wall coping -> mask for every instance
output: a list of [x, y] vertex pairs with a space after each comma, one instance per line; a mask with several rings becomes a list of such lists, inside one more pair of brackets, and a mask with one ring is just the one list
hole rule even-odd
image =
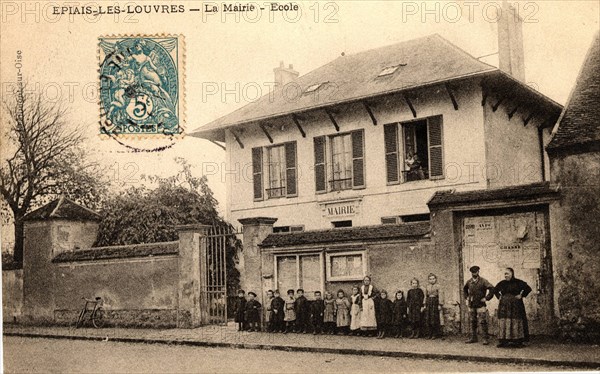
[[249, 225], [262, 225], [260, 224], [269, 225], [273, 225], [278, 219], [279, 218], [267, 217], [252, 217], [248, 218], [242, 218], [237, 220], [244, 226]]
[[179, 225], [175, 226], [175, 229], [180, 232], [195, 231], [205, 231], [209, 230], [212, 226], [203, 224], [187, 224], [183, 225]]
[[162, 256], [179, 254], [179, 241], [165, 242], [128, 245], [100, 247], [64, 252], [59, 254], [52, 259], [52, 263], [77, 262], [84, 262], [101, 260], [127, 258], [140, 258], [154, 256]]

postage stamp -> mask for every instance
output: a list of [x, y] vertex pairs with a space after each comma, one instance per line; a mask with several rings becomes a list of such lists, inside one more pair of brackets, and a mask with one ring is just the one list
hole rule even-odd
[[183, 36], [159, 35], [152, 36], [137, 35], [133, 36], [104, 36], [99, 38], [98, 52], [99, 57], [100, 111], [100, 135], [111, 137], [137, 138], [176, 137], [183, 135], [185, 119], [183, 87], [184, 79], [184, 44]]

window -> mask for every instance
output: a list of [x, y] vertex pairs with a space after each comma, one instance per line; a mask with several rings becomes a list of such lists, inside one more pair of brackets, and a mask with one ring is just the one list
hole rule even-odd
[[412, 215], [407, 215], [401, 216], [401, 220], [406, 223], [413, 222], [426, 222], [430, 221], [430, 214], [414, 214]]
[[332, 226], [335, 228], [343, 228], [352, 227], [352, 220], [345, 220], [341, 221], [334, 221], [332, 222]]
[[273, 227], [273, 233], [284, 233], [303, 232], [304, 230], [304, 226], [302, 225], [296, 225], [294, 226], [277, 226]]
[[378, 77], [380, 77], [390, 75], [394, 73], [398, 70], [399, 66], [400, 65], [395, 65], [397, 66], [392, 66], [384, 68], [379, 74]]
[[344, 134], [331, 137], [331, 153], [332, 157], [331, 162], [331, 170], [330, 189], [334, 191], [343, 190], [352, 188], [352, 155], [351, 134]]
[[327, 280], [328, 282], [337, 281], [347, 281], [362, 280], [367, 272], [365, 251], [353, 251], [351, 252], [328, 253], [326, 256], [326, 266]]
[[267, 190], [267, 195], [268, 199], [286, 196], [286, 178], [285, 155], [284, 144], [267, 148], [267, 156], [269, 183]]
[[[297, 196], [297, 176], [296, 167], [297, 163], [296, 156], [296, 142], [290, 142], [265, 148], [266, 158], [265, 166], [266, 168], [266, 179], [267, 177], [265, 192], [268, 199], [284, 197], [290, 197]], [[254, 200], [260, 200], [264, 199], [263, 190], [263, 148], [260, 147], [252, 149], [253, 174], [254, 192]]]
[[305, 89], [304, 94], [305, 94], [317, 91], [319, 88], [329, 82], [323, 82], [321, 83], [313, 84], [309, 86]]
[[412, 215], [395, 216], [383, 217], [381, 218], [381, 222], [383, 225], [387, 225], [403, 223], [420, 222], [430, 222], [430, 214], [414, 214]]
[[282, 294], [286, 293], [288, 289], [293, 289], [304, 288], [307, 298], [314, 298], [314, 291], [323, 291], [324, 283], [322, 268], [323, 268], [322, 258], [322, 254], [294, 254], [292, 255], [275, 255], [275, 278], [276, 288], [280, 290]]
[[323, 136], [314, 138], [315, 176], [315, 187], [317, 193], [322, 193], [330, 191], [338, 191], [355, 188], [365, 188], [364, 153], [364, 134], [363, 130], [359, 130], [348, 133], [334, 135], [327, 137]]
[[[388, 184], [428, 179], [438, 179], [443, 178], [444, 167], [443, 158], [442, 116], [437, 116], [421, 120], [400, 124], [390, 124], [384, 125], [384, 142], [386, 162], [386, 176]], [[399, 136], [401, 136], [403, 148], [402, 153], [399, 149]], [[401, 153], [403, 162], [399, 162]]]
[[381, 223], [384, 225], [391, 225], [400, 223], [400, 217], [396, 216], [391, 216], [393, 217], [382, 217], [381, 219]]

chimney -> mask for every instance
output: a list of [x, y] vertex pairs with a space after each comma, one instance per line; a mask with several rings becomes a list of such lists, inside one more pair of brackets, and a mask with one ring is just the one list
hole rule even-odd
[[295, 80], [299, 76], [299, 72], [295, 71], [291, 63], [288, 68], [285, 67], [283, 61], [281, 61], [279, 67], [273, 69], [274, 71], [274, 75], [275, 81], [278, 87], [281, 87]]
[[523, 45], [523, 35], [522, 26], [523, 22], [515, 9], [504, 0], [502, 4], [502, 11], [498, 23], [498, 40], [499, 62], [499, 69], [521, 81], [525, 82], [524, 50]]

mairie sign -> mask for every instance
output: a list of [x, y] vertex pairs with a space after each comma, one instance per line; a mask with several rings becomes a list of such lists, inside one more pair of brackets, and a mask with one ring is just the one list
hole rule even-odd
[[322, 203], [321, 205], [324, 217], [334, 217], [353, 216], [359, 213], [360, 200], [347, 200], [343, 201], [327, 203]]

